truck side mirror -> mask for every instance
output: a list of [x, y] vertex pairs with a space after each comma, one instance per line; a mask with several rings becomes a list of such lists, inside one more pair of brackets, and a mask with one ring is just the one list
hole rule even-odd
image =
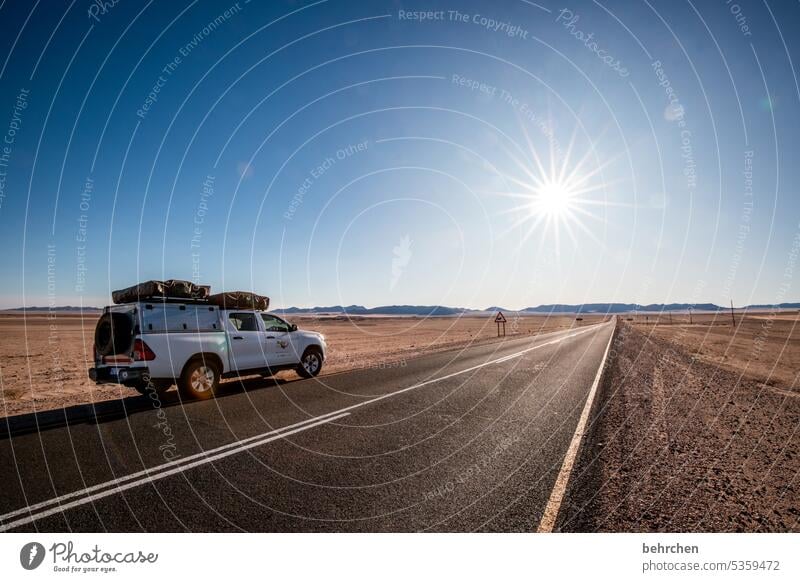
[[298, 326], [295, 324], [290, 324], [290, 331], [296, 331], [298, 330]]

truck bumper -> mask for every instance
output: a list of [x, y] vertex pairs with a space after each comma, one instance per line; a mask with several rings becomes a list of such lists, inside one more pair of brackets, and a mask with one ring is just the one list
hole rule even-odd
[[145, 367], [115, 367], [107, 366], [100, 368], [90, 368], [88, 373], [90, 379], [99, 384], [108, 384], [106, 383], [120, 384], [133, 387], [138, 385], [145, 384], [149, 378], [149, 369]]

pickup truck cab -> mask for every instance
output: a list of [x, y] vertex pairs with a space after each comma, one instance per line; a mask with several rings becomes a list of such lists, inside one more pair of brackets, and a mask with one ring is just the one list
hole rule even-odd
[[310, 378], [319, 374], [326, 356], [326, 344], [323, 336], [318, 333], [300, 330], [294, 325], [269, 312], [243, 309], [226, 309], [200, 301], [177, 301], [155, 300], [116, 305], [106, 307], [96, 327], [94, 349], [94, 366], [89, 371], [89, 377], [97, 383], [115, 383], [132, 387], [144, 394], [152, 390], [162, 392], [176, 382], [183, 397], [203, 399], [213, 397], [221, 379], [255, 374], [270, 375], [280, 370], [293, 369], [303, 377]]

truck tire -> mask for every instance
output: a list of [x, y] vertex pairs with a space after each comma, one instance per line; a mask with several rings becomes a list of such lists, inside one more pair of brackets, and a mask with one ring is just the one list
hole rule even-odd
[[314, 346], [307, 348], [303, 354], [300, 362], [296, 369], [297, 373], [302, 377], [307, 378], [311, 378], [317, 376], [321, 371], [323, 360], [322, 351], [318, 348]]
[[220, 377], [220, 369], [216, 362], [210, 358], [196, 357], [189, 361], [184, 368], [178, 384], [181, 395], [185, 398], [190, 399], [198, 399], [203, 400], [213, 397], [219, 385]]
[[132, 319], [128, 314], [111, 312], [107, 312], [102, 315], [99, 320], [96, 327], [94, 339], [97, 352], [100, 356], [108, 356], [127, 353], [131, 348], [133, 341], [133, 323]]

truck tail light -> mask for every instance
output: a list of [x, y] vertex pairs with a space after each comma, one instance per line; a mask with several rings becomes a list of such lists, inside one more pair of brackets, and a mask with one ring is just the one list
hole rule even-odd
[[136, 339], [134, 343], [133, 352], [133, 357], [134, 361], [147, 361], [154, 360], [156, 357], [155, 353], [153, 352], [145, 342], [140, 339]]

